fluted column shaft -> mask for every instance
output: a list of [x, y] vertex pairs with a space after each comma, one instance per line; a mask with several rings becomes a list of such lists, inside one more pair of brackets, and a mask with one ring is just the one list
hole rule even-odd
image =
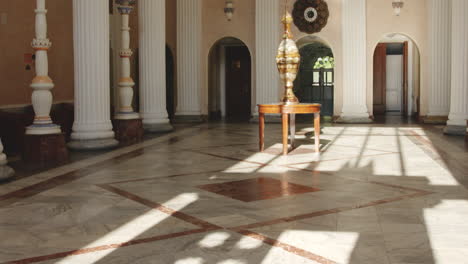
[[130, 58], [134, 54], [130, 48], [130, 37], [129, 16], [133, 9], [133, 5], [136, 1], [122, 0], [116, 0], [116, 3], [121, 4], [118, 6], [118, 10], [121, 15], [121, 21], [122, 25], [121, 34], [121, 49], [120, 53], [121, 63], [121, 77], [118, 84], [119, 90], [120, 107], [115, 117], [117, 119], [125, 120], [132, 119], [136, 119], [140, 117], [139, 114], [135, 113], [132, 106], [134, 92], [133, 87], [135, 84], [131, 76]]
[[61, 133], [60, 127], [52, 123], [50, 113], [53, 101], [51, 90], [54, 86], [52, 79], [48, 75], [48, 50], [51, 46], [51, 43], [47, 37], [47, 25], [46, 14], [47, 12], [45, 0], [36, 0], [35, 33], [35, 37], [31, 44], [35, 51], [36, 61], [36, 77], [32, 80], [31, 87], [33, 89], [32, 98], [32, 103], [35, 114], [34, 123], [26, 129], [26, 134], [31, 135], [40, 135]]
[[256, 103], [261, 104], [279, 102], [279, 96], [280, 80], [275, 59], [279, 42], [281, 41], [280, 32], [280, 20], [279, 1], [277, 0], [256, 0], [255, 16], [256, 36]]
[[366, 49], [367, 45], [366, 32], [366, 0], [342, 0], [343, 5], [342, 30], [343, 66], [343, 107], [340, 121], [345, 122], [370, 122], [369, 114], [366, 101], [367, 97], [366, 72]]
[[464, 0], [452, 0], [452, 58], [451, 93], [451, 101], [449, 119], [447, 123], [446, 133], [451, 134], [464, 135], [466, 132], [466, 121], [468, 118], [468, 18], [466, 15], [468, 12], [468, 1]]
[[75, 103], [75, 119], [73, 127], [72, 140], [69, 146], [73, 148], [95, 149], [114, 146], [118, 143], [114, 138], [114, 134], [110, 118], [110, 69], [109, 60], [110, 56], [109, 37], [109, 4], [108, 0], [73, 0], [74, 55]]
[[138, 4], [139, 8], [139, 48], [140, 80], [140, 112], [143, 119], [144, 130], [157, 132], [171, 130], [172, 128], [169, 122], [166, 106], [166, 58], [165, 50], [166, 40], [165, 42], [166, 31], [165, 0], [140, 0]]
[[450, 97], [451, 75], [451, 1], [443, 0], [429, 0], [428, 16], [429, 20], [428, 23], [430, 27], [429, 34], [429, 43], [430, 47], [429, 66], [430, 70], [429, 79], [429, 94], [428, 117], [438, 117], [448, 116], [450, 109]]
[[202, 0], [177, 0], [177, 81], [178, 85], [177, 96], [177, 107], [176, 116], [201, 116], [201, 103], [200, 99], [201, 87], [201, 63], [202, 13]]

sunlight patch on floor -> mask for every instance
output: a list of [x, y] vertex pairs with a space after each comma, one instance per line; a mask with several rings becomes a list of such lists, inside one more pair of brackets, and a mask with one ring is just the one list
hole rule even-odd
[[[131, 221], [116, 229], [82, 248], [83, 249], [88, 248], [92, 248], [104, 245], [127, 242], [132, 240], [154, 227], [166, 219], [170, 217], [168, 214], [155, 210], [151, 210], [146, 213], [137, 217]], [[179, 195], [166, 203], [177, 204], [177, 207], [172, 207], [172, 209], [178, 211], [198, 200], [198, 194], [194, 193], [185, 193]], [[94, 253], [87, 258], [89, 264], [97, 262], [119, 248], [108, 250]], [[81, 256], [79, 255], [67, 257], [55, 263], [58, 264], [74, 263]]]
[[205, 248], [213, 248], [218, 247], [223, 245], [230, 236], [230, 234], [225, 232], [215, 232], [217, 233], [212, 233], [207, 235], [200, 241], [198, 243], [199, 246]]

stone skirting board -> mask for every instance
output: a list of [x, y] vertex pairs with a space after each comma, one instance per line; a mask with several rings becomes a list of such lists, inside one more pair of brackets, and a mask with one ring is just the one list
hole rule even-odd
[[204, 122], [208, 120], [208, 117], [204, 115], [176, 115], [174, 118], [173, 122], [176, 123], [199, 123]]
[[125, 120], [121, 119], [117, 119], [113, 120], [113, 128], [115, 133], [115, 137], [120, 143], [125, 145], [130, 144], [137, 143], [142, 141], [144, 132], [143, 129], [142, 118], [138, 119], [129, 119]]
[[44, 165], [59, 164], [68, 161], [69, 156], [68, 154], [68, 150], [66, 146], [65, 137], [63, 133], [59, 134], [35, 135], [26, 135], [24, 138], [24, 143], [23, 158], [25, 162], [39, 164]]
[[359, 124], [366, 124], [371, 123], [374, 121], [370, 116], [366, 117], [362, 116], [339, 116], [335, 121], [336, 123], [340, 123]]
[[173, 126], [169, 123], [157, 123], [151, 124], [147, 123], [146, 125], [144, 122], [143, 127], [144, 131], [150, 133], [161, 133], [170, 132], [174, 130]]
[[[32, 124], [34, 117], [34, 112], [31, 105], [18, 107], [4, 108], [0, 109], [0, 136], [3, 140], [3, 144], [5, 148], [5, 152], [10, 155], [20, 154], [23, 149], [25, 130], [26, 127]], [[52, 105], [51, 113], [51, 117], [54, 123], [60, 126], [67, 142], [69, 140], [74, 120], [74, 108], [73, 103], [57, 103]]]
[[422, 120], [424, 124], [444, 125], [446, 125], [446, 124], [448, 120], [448, 116], [425, 116]]

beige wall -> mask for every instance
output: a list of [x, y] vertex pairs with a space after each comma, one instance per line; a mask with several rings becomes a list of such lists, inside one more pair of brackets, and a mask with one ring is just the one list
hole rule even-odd
[[421, 77], [420, 87], [421, 93], [420, 97], [421, 107], [421, 111], [420, 115], [427, 115], [427, 96], [428, 52], [427, 41], [428, 37], [427, 30], [427, 0], [419, 0], [405, 1], [405, 5], [400, 16], [395, 16], [391, 7], [391, 3], [387, 0], [368, 0], [367, 3], [367, 103], [370, 114], [373, 112], [373, 57], [375, 48], [378, 42], [382, 39], [389, 33], [399, 33], [408, 37], [414, 41], [418, 48], [420, 53]]
[[203, 73], [201, 98], [202, 106], [202, 114], [207, 114], [208, 108], [208, 60], [211, 47], [219, 40], [225, 37], [234, 37], [239, 39], [245, 43], [249, 49], [252, 59], [252, 98], [255, 99], [255, 23], [255, 0], [235, 0], [235, 12], [232, 21], [228, 22], [223, 11], [225, 5], [224, 1], [214, 0], [204, 0], [203, 13], [203, 25], [202, 32], [203, 36], [202, 45], [202, 75]]
[[[30, 104], [32, 91], [29, 85], [35, 74], [34, 66], [30, 71], [25, 71], [24, 54], [34, 52], [30, 44], [34, 36], [35, 1], [29, 0], [17, 0], [13, 1], [2, 1], [0, 8], [0, 13], [6, 13], [8, 18], [7, 25], [0, 25], [0, 80], [1, 84], [0, 93], [0, 107], [7, 107]], [[55, 88], [52, 90], [55, 102], [60, 101], [68, 101], [73, 99], [73, 70], [72, 1], [56, 0], [47, 0], [49, 32], [48, 35], [53, 45], [49, 53], [49, 74], [55, 84]]]

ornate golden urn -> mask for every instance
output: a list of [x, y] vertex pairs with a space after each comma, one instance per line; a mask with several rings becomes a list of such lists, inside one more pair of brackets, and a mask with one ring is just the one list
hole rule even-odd
[[294, 84], [293, 83], [296, 78], [298, 72], [300, 61], [300, 56], [299, 51], [293, 38], [291, 31], [291, 24], [293, 21], [293, 19], [289, 13], [287, 12], [281, 21], [283, 22], [285, 31], [282, 40], [278, 49], [276, 60], [279, 73], [282, 80], [285, 84], [285, 91], [282, 100], [283, 104], [295, 104], [299, 103], [298, 98], [294, 95], [293, 88]]

